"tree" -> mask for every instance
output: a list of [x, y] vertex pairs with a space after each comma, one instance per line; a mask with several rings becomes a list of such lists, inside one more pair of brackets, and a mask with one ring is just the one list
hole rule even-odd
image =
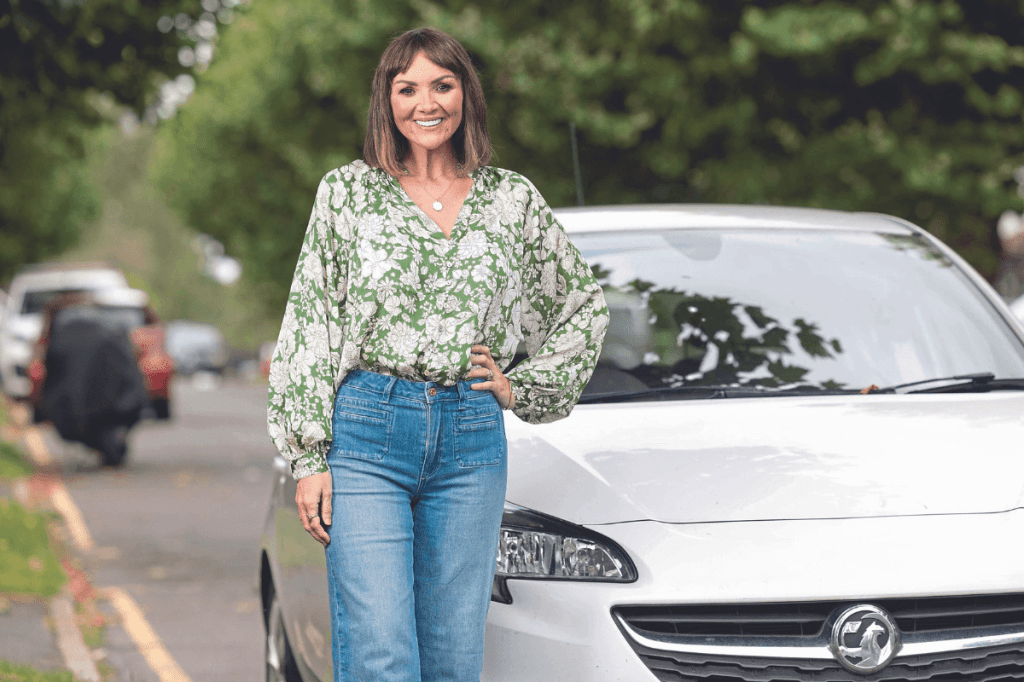
[[75, 242], [81, 226], [96, 216], [99, 202], [85, 175], [84, 159], [88, 132], [103, 121], [103, 111], [111, 109], [114, 102], [127, 105], [140, 113], [152, 102], [161, 79], [186, 71], [178, 61], [178, 49], [191, 40], [185, 32], [161, 31], [156, 24], [162, 16], [201, 11], [198, 0], [0, 0], [0, 227], [0, 280], [7, 279], [20, 264], [36, 261], [65, 250]]
[[569, 123], [578, 128], [586, 198], [592, 203], [703, 201], [800, 205], [886, 212], [924, 224], [990, 277], [999, 263], [993, 222], [1002, 210], [1021, 206], [1011, 174], [1023, 164], [1024, 17], [1018, 0], [863, 0], [812, 2], [801, 0], [615, 0], [517, 1], [343, 0], [306, 7], [282, 0], [261, 0], [225, 38], [217, 64], [200, 80], [197, 96], [165, 133], [161, 176], [177, 207], [197, 226], [223, 240], [241, 257], [275, 309], [282, 305], [317, 180], [329, 169], [360, 156], [371, 73], [389, 37], [416, 25], [435, 25], [460, 38], [477, 60], [488, 99], [491, 126], [500, 165], [526, 173], [554, 205], [573, 203]]

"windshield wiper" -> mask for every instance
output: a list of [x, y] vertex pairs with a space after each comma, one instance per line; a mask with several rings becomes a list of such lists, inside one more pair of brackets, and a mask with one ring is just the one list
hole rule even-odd
[[725, 397], [716, 395], [725, 387], [713, 386], [666, 386], [646, 388], [632, 391], [621, 391], [584, 395], [578, 400], [580, 404], [590, 403], [623, 402], [658, 395], [683, 394], [706, 394], [696, 396], [702, 398], [708, 398]]
[[590, 403], [623, 402], [655, 396], [688, 395], [700, 399], [713, 399], [759, 397], [776, 397], [806, 395], [839, 395], [860, 393], [860, 391], [851, 389], [834, 389], [822, 388], [810, 385], [798, 385], [787, 388], [751, 387], [720, 385], [684, 385], [674, 386], [651, 387], [632, 391], [625, 391], [584, 395], [579, 400], [580, 404]]
[[1002, 378], [998, 379], [990, 372], [940, 377], [901, 384], [870, 391], [870, 393], [893, 393], [898, 394], [927, 393], [988, 392], [994, 390], [1024, 390], [1024, 378]]

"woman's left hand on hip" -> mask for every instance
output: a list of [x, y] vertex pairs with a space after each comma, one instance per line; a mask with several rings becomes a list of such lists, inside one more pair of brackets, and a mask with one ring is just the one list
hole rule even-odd
[[478, 344], [471, 347], [471, 363], [475, 365], [467, 375], [471, 378], [485, 378], [484, 382], [477, 383], [470, 386], [474, 390], [488, 390], [493, 393], [502, 409], [508, 409], [513, 399], [510, 381], [503, 374], [497, 366], [488, 347]]

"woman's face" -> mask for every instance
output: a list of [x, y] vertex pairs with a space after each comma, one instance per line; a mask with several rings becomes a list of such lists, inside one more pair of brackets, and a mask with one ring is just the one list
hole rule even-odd
[[462, 121], [463, 93], [461, 83], [454, 73], [433, 63], [421, 52], [416, 55], [407, 70], [397, 75], [392, 82], [390, 99], [394, 118], [399, 131], [405, 136], [411, 146], [434, 150], [448, 142]]

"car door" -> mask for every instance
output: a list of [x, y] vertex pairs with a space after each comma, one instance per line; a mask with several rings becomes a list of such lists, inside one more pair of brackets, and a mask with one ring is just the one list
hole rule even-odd
[[328, 588], [324, 550], [302, 527], [295, 502], [296, 482], [287, 471], [287, 464], [279, 457], [278, 467], [282, 470], [282, 483], [279, 487], [280, 497], [276, 502], [275, 528], [276, 550], [280, 573], [276, 587], [279, 591], [289, 639], [296, 657], [322, 680], [333, 680], [331, 648]]

